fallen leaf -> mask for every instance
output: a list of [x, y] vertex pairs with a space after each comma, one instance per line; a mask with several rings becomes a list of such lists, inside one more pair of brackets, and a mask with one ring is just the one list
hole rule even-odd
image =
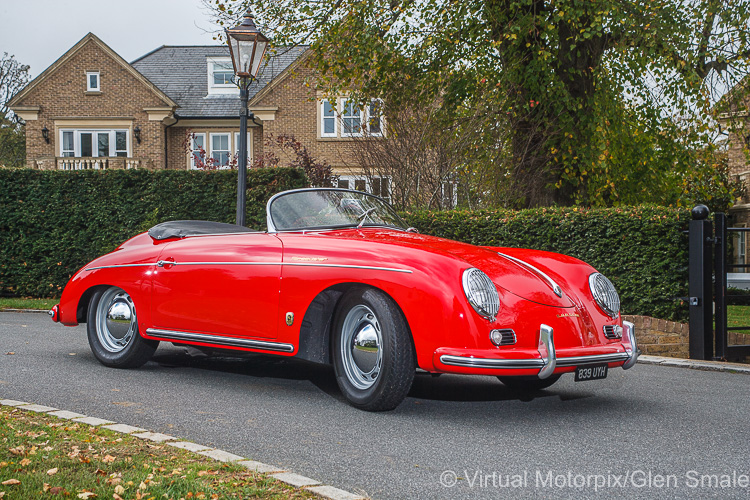
[[149, 487], [143, 482], [141, 482], [138, 488], [141, 490], [145, 490]]
[[113, 493], [113, 499], [116, 500], [123, 500], [123, 498], [119, 495], [117, 493]]
[[114, 462], [116, 459], [115, 457], [108, 454], [102, 459], [105, 462], [110, 463]]
[[96, 493], [85, 491], [84, 492], [77, 494], [78, 498], [84, 499], [84, 500], [97, 497]]
[[125, 489], [123, 486], [118, 484], [115, 488], [114, 490], [115, 494], [121, 495], [125, 493]]
[[20, 465], [24, 467], [30, 464], [31, 462], [31, 460], [24, 458], [25, 459], [21, 460]]
[[14, 455], [23, 455], [25, 451], [25, 447], [23, 446], [17, 446], [19, 447], [11, 448], [9, 449], [10, 453]]
[[13, 352], [6, 352], [6, 355], [14, 355], [17, 353]]
[[50, 485], [47, 483], [43, 483], [43, 492], [46, 492], [50, 490]]
[[50, 488], [49, 493], [56, 495], [66, 493], [65, 489], [63, 487], [57, 486], [55, 487]]
[[58, 468], [52, 468], [47, 471], [47, 475], [51, 476], [56, 474], [58, 472]]
[[1, 483], [0, 484], [7, 486], [13, 485], [17, 485], [21, 483], [19, 480], [15, 479], [11, 479], [4, 481]]
[[96, 469], [95, 474], [100, 475], [104, 475], [108, 474], [104, 470], [97, 468], [97, 471]]

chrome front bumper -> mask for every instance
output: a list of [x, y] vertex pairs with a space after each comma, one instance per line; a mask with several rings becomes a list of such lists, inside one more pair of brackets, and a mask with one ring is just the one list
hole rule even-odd
[[621, 368], [628, 369], [634, 366], [640, 353], [637, 347], [633, 323], [624, 321], [622, 344], [626, 352], [568, 357], [557, 357], [553, 337], [553, 329], [545, 324], [541, 325], [538, 349], [540, 354], [540, 358], [526, 359], [504, 359], [486, 358], [445, 355], [440, 356], [440, 360], [443, 364], [462, 367], [493, 369], [539, 369], [538, 376], [542, 380], [552, 375], [556, 367], [564, 367], [577, 366], [589, 364], [606, 363], [625, 361]]

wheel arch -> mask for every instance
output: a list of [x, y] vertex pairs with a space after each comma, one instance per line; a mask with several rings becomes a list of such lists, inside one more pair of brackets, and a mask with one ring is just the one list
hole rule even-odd
[[338, 309], [338, 305], [342, 297], [351, 290], [359, 288], [366, 288], [376, 290], [386, 295], [395, 305], [408, 329], [411, 340], [411, 347], [416, 359], [416, 355], [413, 335], [406, 317], [401, 307], [395, 299], [383, 289], [367, 284], [356, 282], [349, 282], [334, 285], [320, 292], [313, 300], [306, 311], [301, 324], [297, 357], [309, 361], [325, 364], [332, 364], [332, 348], [333, 322]]
[[83, 292], [80, 297], [77, 305], [76, 314], [78, 323], [86, 323], [87, 321], [88, 311], [91, 299], [91, 298], [97, 290], [108, 288], [113, 285], [103, 284], [99, 284], [90, 287]]

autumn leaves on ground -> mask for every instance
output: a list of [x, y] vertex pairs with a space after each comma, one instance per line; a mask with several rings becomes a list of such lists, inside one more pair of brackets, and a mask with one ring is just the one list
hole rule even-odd
[[0, 407], [0, 500], [53, 497], [89, 499], [165, 499], [274, 498], [313, 498], [312, 494], [296, 490], [272, 479], [264, 477], [239, 466], [224, 464], [166, 445], [153, 443], [104, 429], [10, 407]]

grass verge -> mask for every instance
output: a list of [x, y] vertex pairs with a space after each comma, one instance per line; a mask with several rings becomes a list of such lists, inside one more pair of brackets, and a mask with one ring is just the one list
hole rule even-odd
[[159, 444], [104, 429], [10, 407], [0, 407], [0, 496], [3, 500], [61, 496], [66, 498], [123, 500], [128, 499], [148, 500], [171, 499], [177, 500], [238, 498], [279, 499], [315, 498], [314, 494], [292, 488], [272, 478], [255, 473], [238, 465], [219, 463], [208, 458], [163, 444]]
[[44, 299], [22, 298], [9, 298], [0, 298], [0, 310], [7, 309], [35, 309], [48, 310], [58, 303], [60, 299]]

